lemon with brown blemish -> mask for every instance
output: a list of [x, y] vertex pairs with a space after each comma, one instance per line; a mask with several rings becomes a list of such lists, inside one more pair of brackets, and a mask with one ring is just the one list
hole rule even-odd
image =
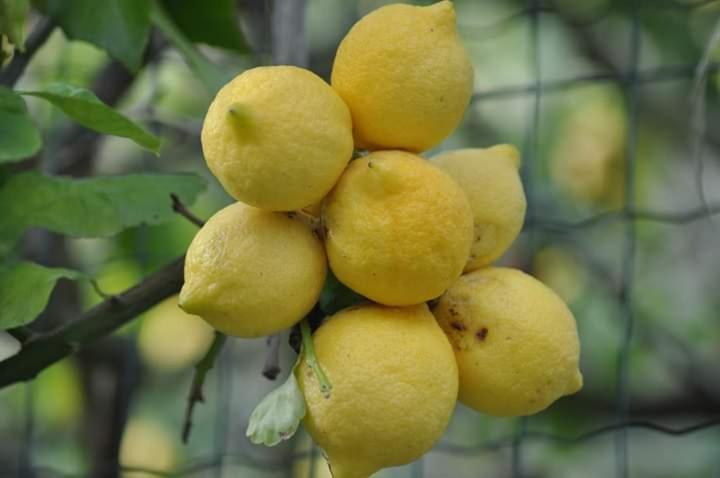
[[454, 348], [459, 370], [460, 384], [459, 398], [461, 402], [485, 414], [496, 416], [520, 416], [534, 414], [546, 408], [562, 396], [576, 393], [582, 386], [582, 376], [579, 369], [580, 346], [574, 317], [563, 301], [550, 289], [534, 278], [518, 270], [492, 267], [474, 271], [461, 277], [438, 302], [433, 311]]

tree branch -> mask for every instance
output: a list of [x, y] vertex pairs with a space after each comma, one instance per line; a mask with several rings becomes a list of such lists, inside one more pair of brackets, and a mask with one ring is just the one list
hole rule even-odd
[[184, 257], [180, 257], [129, 289], [100, 303], [86, 312], [78, 319], [63, 326], [52, 332], [37, 335], [24, 344], [20, 353], [0, 363], [0, 389], [12, 384], [33, 379], [39, 372], [97, 340], [110, 334], [162, 300], [178, 292], [183, 284]]
[[173, 210], [184, 217], [199, 228], [203, 226], [205, 222], [193, 214], [182, 202], [176, 194], [172, 193], [171, 195], [172, 205]]
[[0, 74], [0, 84], [9, 87], [13, 87], [20, 77], [21, 77], [30, 61], [38, 50], [39, 50], [49, 37], [55, 27], [54, 23], [46, 18], [42, 18], [37, 24], [26, 40], [25, 47], [25, 51], [21, 53], [16, 53], [9, 65]]
[[205, 355], [195, 367], [195, 370], [189, 396], [188, 395], [187, 405], [182, 432], [182, 442], [187, 444], [192, 427], [192, 417], [195, 405], [199, 402], [204, 402], [203, 386], [207, 374], [214, 366], [216, 360], [228, 336], [216, 331], [213, 341]]

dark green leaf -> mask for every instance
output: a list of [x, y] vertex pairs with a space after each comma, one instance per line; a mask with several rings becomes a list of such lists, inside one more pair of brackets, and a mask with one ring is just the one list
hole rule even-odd
[[22, 98], [10, 90], [0, 86], [0, 132], [0, 163], [20, 160], [34, 155], [40, 148], [42, 144], [41, 136], [29, 116], [24, 102]]
[[6, 35], [10, 42], [14, 44], [20, 51], [24, 51], [25, 33], [25, 26], [30, 9], [30, 4], [29, 0], [0, 0], [0, 34]]
[[152, 10], [152, 19], [153, 23], [184, 57], [188, 65], [203, 83], [210, 92], [214, 93], [218, 90], [230, 79], [229, 75], [222, 71], [200, 54], [173, 21], [164, 9], [159, 3], [154, 3], [154, 7]]
[[100, 237], [113, 235], [124, 229], [142, 224], [156, 224], [170, 219], [174, 214], [170, 194], [175, 193], [184, 204], [191, 204], [205, 187], [203, 179], [193, 174], [154, 175], [147, 174], [81, 179], [77, 180], [57, 177], [48, 177], [36, 172], [29, 172], [10, 177], [0, 188], [0, 202], [4, 210], [0, 217], [0, 257], [8, 253], [26, 228], [34, 226], [77, 237]]
[[66, 278], [76, 280], [85, 278], [83, 274], [72, 270], [56, 268], [48, 268], [29, 262], [23, 262], [13, 266], [0, 268], [0, 321], [0, 330], [21, 326], [33, 321], [45, 308], [51, 293], [57, 281], [62, 278]]
[[69, 38], [90, 42], [106, 51], [133, 71], [139, 68], [150, 30], [150, 14], [151, 2], [147, 0], [104, 0], [100, 3], [96, 0], [45, 0], [47, 13], [60, 25]]
[[296, 379], [293, 368], [284, 384], [270, 392], [257, 406], [251, 414], [246, 434], [252, 443], [268, 446], [274, 446], [292, 437], [297, 429], [306, 412], [305, 401]]
[[326, 315], [331, 315], [344, 308], [359, 304], [368, 300], [347, 287], [338, 280], [331, 271], [328, 271], [326, 281], [320, 295], [319, 303], [322, 310]]
[[163, 4], [169, 15], [188, 39], [194, 42], [204, 43], [241, 52], [247, 52], [248, 48], [239, 26], [236, 0], [207, 0], [200, 2], [196, 0], [163, 0]]
[[158, 153], [160, 146], [160, 139], [115, 110], [101, 102], [90, 90], [62, 83], [54, 83], [49, 85], [43, 91], [19, 91], [20, 94], [33, 96], [45, 99], [60, 109], [71, 118], [86, 127], [101, 133], [127, 138], [148, 150]]

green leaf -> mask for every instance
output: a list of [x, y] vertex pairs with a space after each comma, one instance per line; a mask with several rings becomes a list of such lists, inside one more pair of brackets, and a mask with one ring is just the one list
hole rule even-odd
[[243, 53], [248, 51], [248, 46], [239, 27], [237, 5], [236, 0], [207, 0], [200, 2], [196, 0], [163, 0], [163, 4], [170, 17], [189, 40], [237, 51]]
[[85, 278], [84, 274], [72, 270], [57, 268], [48, 268], [29, 262], [22, 262], [13, 266], [0, 268], [0, 325], [0, 329], [7, 329], [24, 325], [32, 321], [45, 309], [51, 293], [57, 281], [62, 278], [76, 280]]
[[26, 228], [33, 226], [76, 237], [101, 237], [113, 235], [124, 229], [143, 224], [155, 224], [166, 221], [175, 215], [172, 206], [171, 193], [175, 193], [184, 204], [191, 204], [205, 187], [204, 179], [192, 174], [172, 174], [164, 175], [144, 174], [83, 179], [73, 179], [58, 177], [48, 177], [36, 172], [28, 172], [10, 177], [0, 188], [0, 202], [4, 210], [0, 217], [0, 257], [8, 253]]
[[79, 87], [62, 83], [49, 84], [44, 91], [18, 91], [23, 95], [39, 97], [48, 101], [60, 109], [71, 118], [87, 128], [106, 134], [127, 138], [144, 148], [158, 154], [160, 147], [160, 139], [115, 110], [101, 102], [92, 91]]
[[189, 67], [198, 77], [210, 92], [214, 93], [218, 90], [230, 79], [229, 75], [221, 70], [209, 61], [196, 50], [194, 46], [172, 20], [164, 9], [159, 3], [155, 2], [152, 11], [152, 22], [175, 47], [183, 56]]
[[331, 315], [342, 309], [368, 301], [367, 299], [347, 287], [338, 280], [329, 269], [319, 300], [320, 307], [325, 314]]
[[28, 114], [26, 106], [22, 98], [7, 88], [0, 86], [0, 134], [0, 163], [20, 160], [32, 156], [39, 151], [42, 145], [42, 140], [40, 134]]
[[20, 51], [24, 51], [25, 33], [25, 27], [30, 8], [30, 4], [29, 0], [0, 0], [0, 34], [6, 35], [10, 42], [14, 44]]
[[150, 2], [146, 0], [104, 0], [100, 3], [96, 0], [45, 0], [47, 12], [61, 27], [69, 38], [86, 41], [99, 47], [121, 62], [131, 70], [135, 71], [140, 67], [144, 50], [147, 43], [150, 29]]
[[20, 342], [7, 332], [0, 331], [0, 362], [17, 354], [21, 350], [21, 346]]
[[257, 406], [251, 414], [246, 434], [252, 443], [272, 447], [292, 437], [295, 433], [306, 412], [305, 401], [296, 379], [294, 367], [284, 384], [270, 392]]

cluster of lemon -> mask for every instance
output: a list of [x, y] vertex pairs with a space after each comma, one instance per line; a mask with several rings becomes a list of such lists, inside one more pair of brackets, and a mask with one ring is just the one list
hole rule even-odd
[[[566, 305], [549, 289], [521, 271], [488, 266], [505, 252], [522, 228], [526, 203], [518, 172], [518, 152], [508, 145], [448, 152], [427, 160], [416, 155], [438, 144], [459, 124], [472, 94], [473, 70], [456, 33], [454, 6], [446, 0], [427, 7], [385, 5], [360, 20], [342, 41], [333, 66], [331, 86], [307, 70], [287, 66], [261, 67], [244, 72], [222, 88], [209, 109], [202, 132], [203, 152], [211, 170], [237, 202], [217, 213], [198, 233], [188, 251], [180, 306], [228, 334], [250, 338], [276, 333], [297, 323], [316, 304], [326, 277], [326, 262], [340, 281], [369, 300], [367, 304], [348, 308], [325, 320], [313, 337], [317, 358], [334, 389], [328, 398], [305, 361], [295, 371], [307, 405], [306, 429], [327, 454], [335, 478], [366, 477], [384, 467], [408, 463], [425, 453], [443, 434], [457, 400], [484, 413], [501, 416], [527, 415], [544, 409], [561, 396], [579, 390], [583, 381], [578, 369], [579, 348], [575, 322]], [[354, 147], [371, 151], [352, 160]]]

